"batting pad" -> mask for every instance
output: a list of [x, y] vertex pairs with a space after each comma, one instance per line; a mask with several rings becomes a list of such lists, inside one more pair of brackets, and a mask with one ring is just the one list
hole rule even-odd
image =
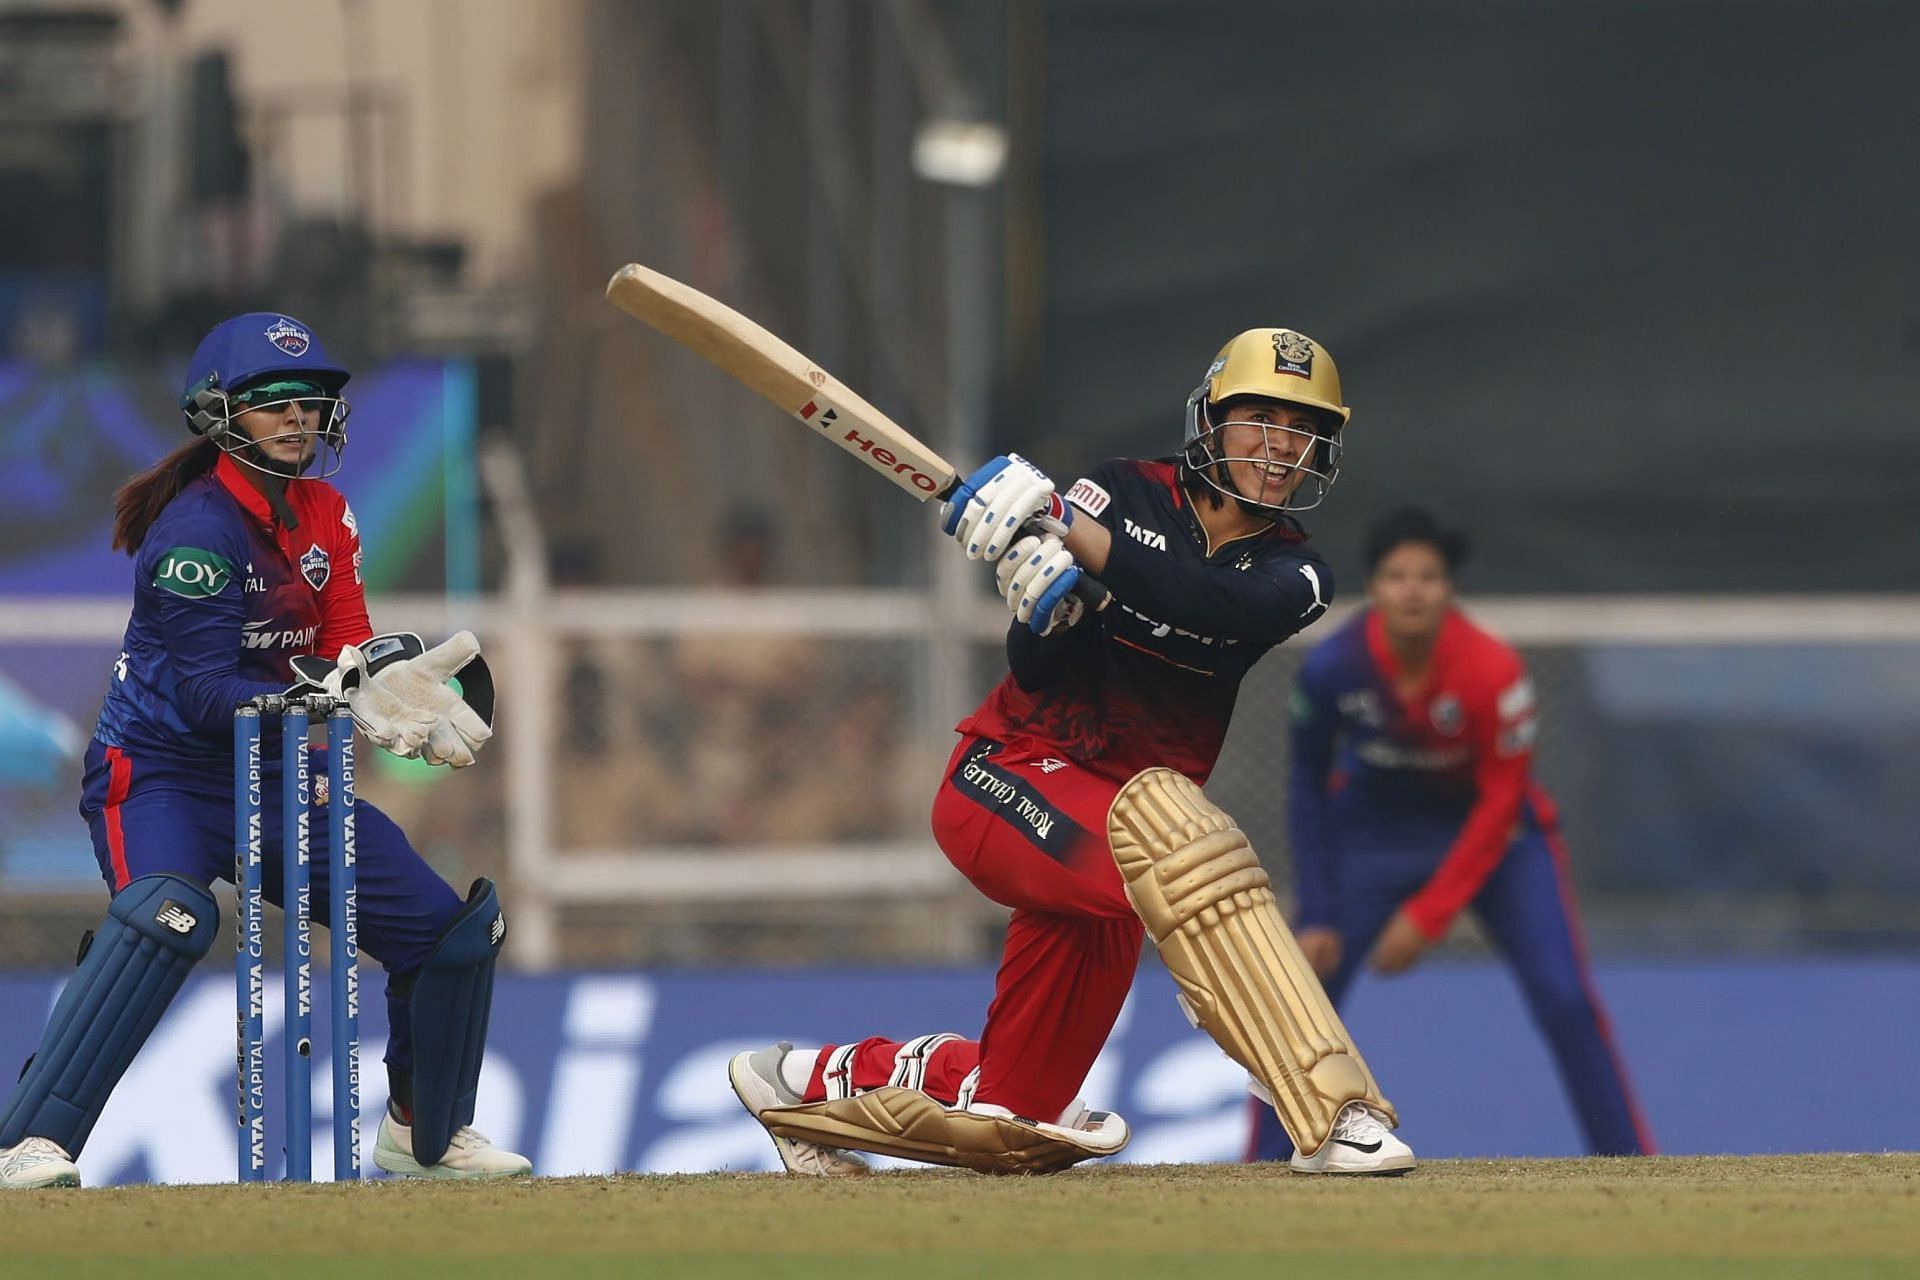
[[1089, 1113], [1096, 1127], [1081, 1129], [948, 1107], [923, 1092], [903, 1087], [884, 1086], [842, 1099], [765, 1109], [757, 1116], [775, 1136], [993, 1174], [1052, 1173], [1084, 1160], [1112, 1155], [1124, 1148], [1130, 1135], [1125, 1122], [1113, 1113]]
[[1185, 775], [1155, 767], [1135, 776], [1119, 792], [1108, 814], [1108, 839], [1130, 898], [1178, 986], [1190, 1018], [1269, 1091], [1277, 1113], [1300, 1152], [1311, 1156], [1327, 1141], [1338, 1113], [1350, 1102], [1363, 1101], [1398, 1123], [1278, 909], [1268, 878], [1244, 834]]

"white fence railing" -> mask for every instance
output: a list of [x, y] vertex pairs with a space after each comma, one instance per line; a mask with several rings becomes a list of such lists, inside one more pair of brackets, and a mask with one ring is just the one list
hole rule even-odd
[[[637, 828], [630, 843], [568, 845], [556, 806], [557, 745], [565, 738], [562, 654], [582, 641], [621, 644], [709, 637], [787, 637], [824, 648], [886, 639], [913, 653], [910, 705], [903, 709], [904, 736], [929, 784], [955, 715], [928, 692], [941, 685], [977, 694], [982, 675], [933, 670], [941, 639], [965, 638], [960, 657], [991, 673], [987, 653], [1003, 632], [1005, 616], [991, 600], [976, 598], [943, 610], [931, 593], [902, 590], [713, 592], [672, 590], [590, 591], [549, 589], [538, 573], [528, 573], [497, 595], [471, 598], [392, 596], [372, 602], [377, 625], [437, 636], [468, 626], [483, 636], [497, 676], [504, 755], [504, 848], [516, 914], [516, 956], [525, 967], [546, 968], [559, 961], [562, 918], [575, 907], [876, 899], [930, 899], [962, 888], [929, 840], [913, 835], [876, 841], [762, 841], [715, 846], [652, 838]], [[1471, 602], [1475, 616], [1516, 643], [1533, 646], [1920, 643], [1920, 596], [1783, 598], [1486, 598]], [[12, 597], [0, 604], [0, 644], [110, 646], [126, 624], [125, 600]], [[868, 780], [848, 776], [845, 791], [856, 794]], [[1337, 616], [1314, 628], [1322, 636], [1337, 626]]]

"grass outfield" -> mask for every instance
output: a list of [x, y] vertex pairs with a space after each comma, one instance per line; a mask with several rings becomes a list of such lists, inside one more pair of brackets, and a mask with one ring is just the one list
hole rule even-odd
[[1328, 1280], [1376, 1277], [1920, 1276], [1920, 1155], [1547, 1161], [1434, 1161], [1403, 1179], [1316, 1179], [1245, 1166], [1087, 1167], [1049, 1178], [990, 1178], [944, 1171], [882, 1174], [834, 1183], [763, 1175], [541, 1179], [510, 1185], [399, 1183], [140, 1188], [0, 1194], [0, 1276], [259, 1277], [393, 1275], [415, 1280], [446, 1276], [940, 1277], [969, 1275], [1258, 1277], [1285, 1280], [1303, 1263]]

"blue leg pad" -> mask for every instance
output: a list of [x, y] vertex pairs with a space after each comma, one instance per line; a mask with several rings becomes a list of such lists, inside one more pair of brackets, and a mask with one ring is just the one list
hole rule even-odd
[[454, 1133], [472, 1121], [489, 1020], [496, 960], [505, 934], [504, 921], [493, 882], [483, 879], [476, 881], [460, 914], [454, 919], [418, 975], [412, 992], [413, 1094], [412, 1142], [414, 1159], [422, 1165], [434, 1165], [444, 1155]]
[[49, 1138], [77, 1156], [111, 1093], [196, 964], [210, 950], [218, 925], [218, 908], [208, 889], [192, 881], [165, 874], [136, 878], [112, 900], [107, 917], [55, 1005], [38, 1048], [0, 1117], [0, 1147], [12, 1146], [28, 1137]]

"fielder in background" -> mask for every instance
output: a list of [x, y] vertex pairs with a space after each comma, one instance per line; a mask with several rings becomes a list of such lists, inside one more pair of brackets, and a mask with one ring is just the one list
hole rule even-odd
[[[1467, 541], [1423, 511], [1408, 508], [1385, 516], [1370, 529], [1365, 545], [1369, 606], [1313, 651], [1302, 666], [1294, 696], [1289, 808], [1300, 945], [1338, 1003], [1370, 951], [1377, 972], [1397, 975], [1413, 966], [1463, 909], [1471, 907], [1513, 969], [1535, 1021], [1547, 1037], [1591, 1153], [1652, 1154], [1654, 1140], [1638, 1110], [1589, 971], [1575, 913], [1573, 886], [1552, 803], [1530, 775], [1537, 712], [1532, 686], [1519, 656], [1456, 609], [1453, 589]], [[1256, 1111], [1250, 1157], [1280, 1160], [1294, 1149], [1286, 1131]]]
[[[1250, 1073], [1302, 1144], [1296, 1170], [1333, 1173], [1404, 1173], [1413, 1154], [1387, 1130], [1394, 1117], [1277, 912], [1266, 877], [1244, 837], [1200, 791], [1220, 751], [1242, 677], [1265, 652], [1321, 617], [1332, 597], [1332, 577], [1292, 513], [1317, 505], [1337, 476], [1346, 409], [1333, 359], [1294, 330], [1263, 328], [1244, 332], [1224, 346], [1189, 399], [1183, 450], [1159, 461], [1110, 460], [1058, 495], [1051, 480], [1016, 454], [997, 458], [965, 480], [945, 508], [945, 528], [968, 558], [994, 563], [999, 590], [1016, 616], [1006, 639], [1011, 672], [966, 721], [932, 812], [933, 833], [947, 857], [984, 895], [1013, 909], [994, 997], [979, 1041], [944, 1032], [901, 1041], [880, 1036], [804, 1051], [784, 1044], [735, 1056], [730, 1081], [793, 1173], [833, 1176], [861, 1173], [859, 1150], [995, 1172], [1044, 1172], [1120, 1151], [1129, 1136], [1124, 1119], [1089, 1108], [1076, 1096], [1115, 1022], [1136, 972], [1144, 923], [1177, 981], [1189, 1015]], [[1090, 613], [1069, 594], [1084, 569], [1112, 590], [1109, 606]]]
[[[462, 767], [490, 734], [490, 683], [470, 632], [425, 653], [415, 636], [372, 636], [363, 594], [359, 529], [345, 500], [329, 483], [345, 444], [347, 376], [302, 324], [282, 315], [254, 312], [221, 323], [193, 354], [181, 405], [194, 440], [125, 484], [116, 497], [115, 545], [135, 558], [133, 610], [86, 760], [81, 809], [112, 899], [0, 1116], [0, 1188], [79, 1185], [75, 1163], [110, 1094], [218, 930], [211, 883], [234, 875], [233, 716], [236, 705], [261, 694], [312, 692], [345, 699], [368, 740], [399, 755]], [[526, 1158], [497, 1148], [470, 1127], [503, 920], [492, 884], [482, 879], [465, 900], [429, 868], [390, 819], [366, 802], [358, 802], [359, 944], [388, 970], [390, 1102], [375, 1143], [374, 1162], [391, 1173], [464, 1179], [530, 1173]], [[327, 924], [327, 823], [312, 824], [314, 915]], [[278, 742], [263, 748], [264, 831], [280, 830]], [[281, 903], [280, 859], [265, 860], [265, 898]], [[447, 682], [465, 668], [467, 692], [486, 687], [470, 706]]]

